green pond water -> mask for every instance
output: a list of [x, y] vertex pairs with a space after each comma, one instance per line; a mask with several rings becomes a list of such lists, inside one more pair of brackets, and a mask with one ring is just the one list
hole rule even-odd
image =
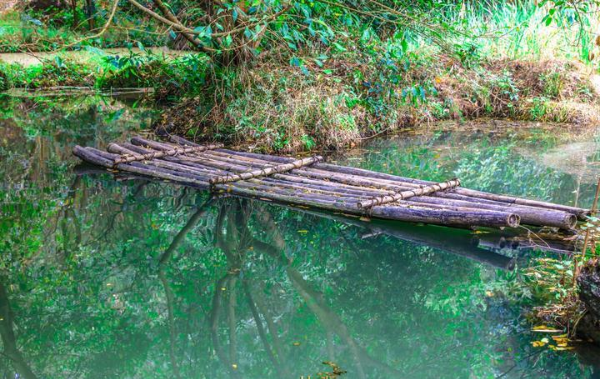
[[[359, 220], [232, 197], [209, 200], [209, 194], [172, 184], [131, 179], [80, 166], [69, 150], [76, 144], [100, 147], [148, 128], [156, 113], [141, 102], [89, 97], [72, 99], [0, 99], [0, 334], [3, 348], [0, 354], [0, 378], [328, 378], [374, 378], [592, 378], [600, 372], [600, 355], [588, 344], [569, 352], [531, 346], [533, 342], [549, 335], [534, 333], [525, 315], [536, 304], [522, 274], [536, 257], [561, 258], [565, 255], [540, 250], [511, 238], [511, 232], [480, 233], [429, 226]], [[460, 177], [464, 186], [587, 207], [591, 205], [600, 163], [600, 148], [595, 131], [493, 122], [483, 122], [455, 127], [453, 132], [430, 131], [370, 141], [360, 148], [328, 159], [339, 163], [432, 180]]]

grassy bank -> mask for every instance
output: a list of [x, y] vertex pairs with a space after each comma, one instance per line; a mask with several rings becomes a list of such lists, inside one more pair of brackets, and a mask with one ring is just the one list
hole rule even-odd
[[[318, 149], [338, 149], [359, 144], [363, 139], [428, 122], [486, 117], [588, 124], [600, 121], [598, 67], [595, 58], [600, 49], [600, 36], [596, 42], [595, 30], [571, 19], [567, 9], [556, 14], [556, 8], [542, 8], [529, 1], [447, 5], [440, 9], [422, 7], [420, 19], [431, 24], [420, 28], [412, 24], [417, 14], [409, 17], [405, 28], [379, 23], [376, 14], [363, 18], [344, 6], [312, 7], [296, 4], [297, 10], [312, 16], [309, 30], [285, 22], [275, 23], [269, 33], [271, 47], [247, 51], [247, 46], [259, 33], [246, 31], [249, 41], [233, 48], [235, 41], [213, 40], [219, 49], [173, 58], [143, 52], [109, 55], [88, 47], [87, 60], [77, 60], [61, 55], [35, 66], [0, 65], [0, 87], [33, 89], [60, 86], [88, 86], [103, 90], [120, 87], [153, 87], [159, 102], [170, 102], [156, 128], [202, 140], [216, 140], [264, 151], [290, 152]], [[112, 40], [109, 34], [105, 34], [102, 43]], [[434, 15], [443, 14], [439, 20], [434, 23]], [[127, 20], [132, 20], [131, 11], [127, 10]], [[106, 32], [119, 33], [117, 27]]]
[[[424, 123], [450, 119], [460, 120], [482, 117], [588, 124], [600, 122], [600, 111], [598, 91], [592, 83], [589, 69], [580, 64], [558, 60], [537, 62], [501, 59], [489, 59], [468, 68], [453, 56], [433, 54], [412, 59], [408, 68], [395, 67], [388, 73], [373, 60], [363, 61], [359, 58], [341, 57], [331, 59], [319, 66], [311, 62], [308, 75], [302, 69], [291, 67], [277, 67], [271, 64], [261, 65], [238, 76], [236, 86], [228, 88], [218, 103], [201, 95], [183, 101], [165, 113], [160, 123], [167, 131], [187, 135], [199, 140], [218, 139], [233, 144], [247, 144], [258, 150], [291, 152], [316, 148], [337, 149], [356, 145], [363, 139]], [[191, 113], [199, 117], [190, 118]]]
[[[154, 88], [156, 101], [169, 104], [157, 124], [158, 128], [199, 140], [217, 140], [236, 145], [248, 145], [257, 150], [287, 152], [317, 149], [339, 149], [359, 144], [363, 139], [435, 121], [453, 119], [457, 121], [481, 117], [506, 118], [547, 122], [567, 122], [587, 125], [600, 122], [599, 87], [593, 82], [599, 77], [592, 66], [564, 59], [542, 60], [510, 59], [506, 57], [492, 57], [466, 63], [458, 57], [431, 48], [427, 53], [416, 51], [424, 45], [416, 45], [405, 52], [394, 52], [394, 46], [372, 51], [353, 50], [313, 54], [286, 65], [270, 58], [243, 70], [217, 69], [206, 54], [188, 54], [178, 57], [166, 57], [159, 54], [130, 52], [119, 56], [96, 53], [83, 60], [56, 57], [26, 68], [18, 64], [0, 65], [0, 88], [42, 89], [63, 86], [85, 86], [105, 90], [117, 88]], [[399, 54], [399, 59], [388, 59], [395, 53]]]

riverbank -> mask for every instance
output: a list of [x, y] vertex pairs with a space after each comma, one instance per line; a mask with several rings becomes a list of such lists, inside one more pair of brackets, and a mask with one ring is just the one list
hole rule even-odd
[[112, 51], [99, 51], [53, 55], [36, 61], [0, 65], [0, 89], [44, 89], [68, 86], [108, 90], [118, 88], [154, 88], [154, 100], [165, 105], [162, 118], [155, 123], [156, 130], [183, 135], [201, 141], [218, 141], [238, 145], [245, 145], [254, 150], [287, 153], [314, 150], [337, 150], [358, 145], [364, 140], [375, 136], [442, 120], [464, 120], [485, 117], [591, 125], [600, 123], [600, 77], [592, 67], [572, 61], [560, 60], [537, 61], [501, 59], [488, 59], [469, 65], [452, 56], [435, 52], [412, 59], [408, 67], [403, 68], [400, 62], [383, 69], [374, 58], [358, 52], [333, 56], [317, 63], [306, 58], [302, 66], [285, 66], [271, 60], [264, 60], [235, 74], [224, 71], [217, 72], [207, 55], [167, 51], [137, 51]]
[[487, 60], [476, 66], [467, 67], [455, 58], [444, 55], [432, 55], [411, 63], [411, 67], [399, 74], [394, 85], [381, 82], [379, 67], [339, 60], [324, 63], [322, 67], [312, 67], [315, 72], [308, 76], [296, 68], [275, 67], [267, 64], [243, 73], [240, 88], [215, 104], [207, 104], [205, 95], [186, 99], [164, 113], [159, 127], [169, 132], [188, 136], [200, 140], [218, 140], [234, 144], [244, 144], [253, 149], [270, 152], [277, 151], [287, 153], [315, 148], [336, 150], [354, 146], [375, 136], [442, 120], [460, 121], [482, 117], [505, 118], [526, 121], [555, 122], [588, 125], [600, 123], [600, 77], [588, 67], [578, 63], [557, 60], [540, 62], [502, 59]]
[[[541, 6], [536, 2], [524, 1], [493, 4], [446, 4], [442, 7], [407, 8], [402, 12], [380, 3], [368, 4], [363, 10], [336, 3], [292, 4], [279, 10], [281, 4], [261, 10], [263, 27], [249, 28], [237, 9], [219, 9], [220, 13], [231, 14], [231, 25], [218, 24], [193, 30], [166, 24], [143, 8], [114, 7], [118, 19], [106, 16], [106, 28], [85, 30], [76, 6], [72, 9], [38, 11], [33, 9], [0, 17], [0, 35], [14, 47], [0, 51], [51, 51], [33, 54], [37, 57], [6, 55], [0, 66], [0, 91], [15, 89], [33, 90], [60, 87], [87, 87], [106, 92], [116, 88], [152, 88], [155, 102], [164, 105], [163, 117], [153, 127], [159, 131], [179, 134], [200, 141], [218, 141], [267, 152], [288, 153], [317, 150], [340, 150], [360, 144], [369, 138], [440, 120], [462, 121], [482, 117], [589, 125], [600, 122], [600, 73], [596, 57], [600, 52], [600, 36], [594, 25], [588, 25], [586, 16], [575, 20], [561, 4]], [[138, 49], [108, 50], [117, 34], [126, 33], [126, 43]], [[158, 34], [138, 39], [141, 25]], [[60, 43], [49, 43], [47, 33], [65, 39]], [[177, 50], [159, 51], [144, 46], [168, 46]], [[177, 18], [165, 7], [160, 14]], [[31, 27], [40, 22], [45, 28]]]

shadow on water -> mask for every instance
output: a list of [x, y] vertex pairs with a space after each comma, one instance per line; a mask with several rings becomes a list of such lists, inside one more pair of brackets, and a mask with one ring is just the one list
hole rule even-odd
[[[75, 171], [68, 147], [76, 143], [101, 145], [132, 132], [151, 115], [113, 103], [82, 103], [66, 110], [25, 103], [10, 106], [14, 115], [4, 118], [0, 148], [2, 184], [2, 218], [0, 222], [0, 331], [3, 349], [0, 355], [0, 378], [103, 378], [126, 377], [161, 378], [338, 378], [545, 377], [568, 378], [590, 377], [595, 370], [594, 359], [532, 347], [530, 326], [520, 315], [530, 305], [519, 272], [529, 256], [554, 256], [571, 248], [571, 244], [520, 233], [462, 230], [352, 218], [238, 198], [210, 198], [207, 193], [179, 186], [102, 173], [85, 168]], [[397, 154], [397, 145], [363, 151], [361, 165], [409, 175], [416, 159], [447, 162], [441, 167], [423, 165], [419, 170], [431, 179], [465, 167], [466, 162], [430, 157], [439, 144], [454, 145], [439, 139], [426, 150], [420, 138], [403, 146], [405, 154]], [[568, 197], [575, 184], [565, 175], [543, 171], [523, 158], [509, 158], [505, 151], [512, 141], [500, 140], [488, 145], [462, 141], [464, 150], [502, 161], [506, 167], [495, 173], [507, 178], [523, 169], [539, 174], [543, 192]], [[481, 167], [478, 174], [466, 178], [482, 189], [494, 189], [502, 183]], [[579, 201], [588, 201], [590, 190], [583, 184]], [[506, 191], [520, 195], [520, 186]]]

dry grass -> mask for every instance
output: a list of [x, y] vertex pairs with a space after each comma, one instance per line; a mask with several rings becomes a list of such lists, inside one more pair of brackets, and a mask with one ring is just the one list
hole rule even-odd
[[350, 107], [347, 101], [353, 96], [342, 83], [332, 80], [311, 81], [296, 69], [284, 67], [263, 67], [258, 71], [247, 71], [239, 79], [235, 96], [224, 95], [224, 100], [219, 99], [216, 106], [207, 108], [203, 105], [206, 99], [200, 97], [189, 99], [176, 107], [174, 111], [163, 115], [160, 125], [170, 130], [200, 139], [209, 139], [216, 136], [232, 144], [246, 144], [251, 148], [266, 151], [294, 152], [316, 148], [338, 148], [350, 145], [360, 139], [360, 126], [365, 124], [366, 112], [361, 105]]
[[[450, 119], [470, 119], [480, 117], [491, 117], [550, 122], [560, 122], [590, 125], [600, 122], [600, 104], [591, 79], [592, 74], [587, 66], [559, 60], [537, 62], [501, 60], [492, 60], [473, 68], [467, 68], [455, 59], [445, 56], [433, 56], [402, 74], [401, 82], [385, 97], [376, 98], [387, 111], [385, 116], [368, 107], [373, 95], [355, 79], [357, 71], [366, 82], [378, 75], [373, 66], [334, 60], [322, 68], [310, 67], [311, 74], [307, 76], [298, 68], [266, 63], [245, 71], [237, 77], [235, 84], [229, 83], [217, 92], [216, 99], [196, 98], [187, 100], [165, 114], [159, 125], [171, 131], [201, 140], [218, 139], [234, 145], [244, 144], [255, 150], [289, 152], [316, 149], [338, 149], [360, 143], [362, 139], [422, 123]], [[401, 95], [403, 89], [414, 87], [416, 82], [436, 89], [429, 92], [425, 101], [415, 101]], [[327, 68], [332, 74], [323, 74]]]

